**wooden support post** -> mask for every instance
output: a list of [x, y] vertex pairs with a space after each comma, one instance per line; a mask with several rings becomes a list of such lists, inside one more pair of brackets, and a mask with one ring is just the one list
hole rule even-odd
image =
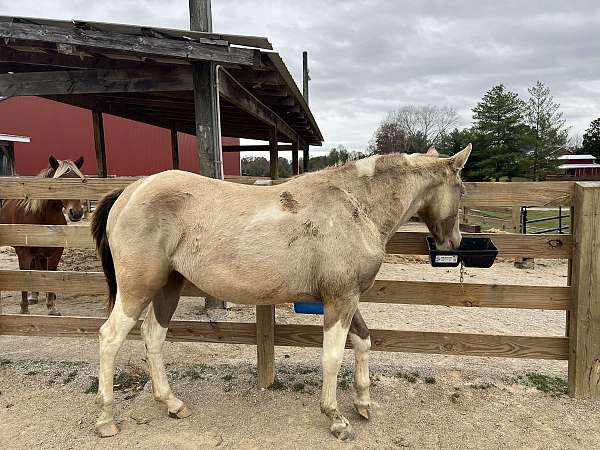
[[[192, 67], [197, 145], [197, 151], [200, 168], [200, 174], [212, 178], [223, 179], [223, 169], [220, 136], [221, 132], [219, 120], [218, 101], [218, 89], [216, 79], [216, 69], [214, 64], [209, 62], [193, 62]], [[210, 0], [189, 0], [190, 26], [191, 31], [212, 32], [212, 21]], [[206, 308], [218, 308], [222, 309], [226, 307], [225, 302], [211, 297], [205, 297]]]
[[275, 326], [275, 305], [256, 305], [256, 324], [257, 346], [257, 366], [258, 388], [267, 388], [271, 386], [275, 380], [274, 359], [274, 344], [275, 336], [274, 332]]
[[303, 172], [305, 172], [305, 173], [309, 171], [309, 148], [306, 144], [303, 150]]
[[299, 174], [299, 144], [296, 140], [293, 144], [292, 155], [292, 176], [295, 176]]
[[176, 129], [171, 129], [171, 139], [172, 161], [172, 168], [178, 170], [179, 168], [179, 156], [178, 137], [178, 133]]
[[107, 169], [105, 145], [104, 130], [102, 112], [98, 110], [92, 111], [93, 123], [94, 138], [97, 166], [97, 177], [106, 178], [108, 174]]
[[599, 275], [600, 271], [600, 182], [579, 182], [575, 184], [573, 203], [576, 216], [571, 218], [574, 234], [572, 273], [572, 304], [570, 313], [569, 370], [568, 390], [570, 395], [577, 398], [600, 399], [600, 279]]
[[270, 177], [273, 181], [278, 178], [278, 139], [277, 128], [273, 127], [270, 130], [270, 137], [269, 141], [270, 147]]

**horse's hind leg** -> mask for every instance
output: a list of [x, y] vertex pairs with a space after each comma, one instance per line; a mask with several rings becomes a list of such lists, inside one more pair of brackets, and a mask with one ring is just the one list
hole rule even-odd
[[102, 437], [113, 436], [119, 432], [113, 418], [113, 387], [114, 365], [116, 355], [127, 335], [135, 325], [144, 308], [148, 305], [151, 296], [136, 296], [124, 295], [118, 290], [114, 307], [108, 319], [102, 326], [99, 333], [100, 355], [98, 393], [96, 399], [101, 408], [101, 412], [96, 424], [96, 433]]
[[169, 384], [162, 356], [162, 348], [167, 332], [169, 323], [177, 306], [184, 281], [183, 276], [177, 272], [172, 272], [167, 283], [153, 299], [141, 328], [146, 350], [146, 355], [152, 383], [154, 398], [167, 406], [169, 417], [184, 418], [191, 415], [191, 410], [173, 394]]
[[342, 362], [344, 349], [351, 321], [358, 305], [359, 297], [355, 295], [348, 294], [330, 299], [324, 296], [324, 329], [322, 354], [323, 380], [320, 409], [331, 421], [330, 432], [340, 440], [350, 440], [354, 438], [350, 423], [338, 410], [336, 394], [337, 388], [337, 376]]
[[349, 334], [353, 347], [355, 355], [355, 389], [354, 406], [359, 415], [366, 419], [369, 419], [370, 396], [369, 390], [370, 384], [368, 360], [371, 346], [370, 333], [358, 309], [357, 309], [352, 319]]

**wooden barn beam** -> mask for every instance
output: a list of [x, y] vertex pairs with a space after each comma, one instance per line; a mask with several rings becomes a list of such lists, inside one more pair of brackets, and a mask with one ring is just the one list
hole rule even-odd
[[[219, 121], [219, 92], [217, 82], [216, 66], [211, 62], [193, 62], [192, 67], [194, 94], [197, 148], [201, 174], [212, 178], [223, 179], [224, 177], [220, 136], [221, 138], [221, 129]], [[212, 18], [210, 0], [189, 0], [190, 26], [191, 31], [212, 32]], [[206, 308], [226, 309], [225, 302], [208, 295], [205, 299]]]
[[6, 44], [14, 40], [19, 40], [71, 46], [80, 46], [85, 49], [96, 49], [100, 51], [108, 50], [144, 56], [173, 57], [194, 61], [210, 61], [218, 63], [229, 63], [263, 67], [259, 50], [220, 45], [219, 41], [204, 40], [205, 42], [148, 37], [116, 32], [107, 32], [81, 28], [76, 30], [53, 26], [18, 23], [0, 22], [0, 36]]
[[179, 155], [178, 136], [178, 132], [176, 128], [172, 128], [171, 131], [171, 141], [172, 163], [172, 168], [175, 169], [179, 169]]
[[[252, 152], [259, 151], [272, 151], [271, 145], [223, 145], [223, 152], [235, 152], [254, 151]], [[279, 144], [277, 147], [278, 152], [287, 151], [293, 151], [293, 145], [285, 145]]]
[[157, 69], [132, 69], [53, 71], [6, 74], [0, 75], [0, 91], [5, 96], [28, 95], [56, 95], [143, 92], [164, 91], [191, 91], [193, 86], [191, 69], [187, 66], [174, 69], [163, 70]]
[[51, 66], [55, 68], [59, 67], [64, 68], [83, 69], [87, 68], [92, 69], [111, 69], [140, 68], [148, 64], [140, 60], [113, 59], [104, 57], [85, 57], [61, 54], [52, 52], [37, 52], [21, 51], [17, 48], [0, 46], [0, 62], [24, 64], [34, 66]]
[[292, 146], [293, 147], [292, 152], [292, 175], [294, 176], [299, 174], [299, 145], [297, 141], [295, 141]]
[[270, 177], [273, 181], [278, 178], [278, 157], [279, 159], [278, 150], [278, 132], [277, 128], [273, 127], [270, 131], [270, 137], [269, 141], [270, 149]]
[[309, 161], [310, 157], [309, 154], [309, 147], [308, 145], [304, 145], [303, 148], [303, 172], [308, 172], [309, 170]]
[[94, 138], [96, 155], [97, 165], [97, 176], [99, 177], [106, 178], [108, 174], [107, 171], [105, 144], [104, 130], [102, 112], [98, 110], [92, 111], [93, 122]]
[[239, 108], [271, 127], [276, 127], [280, 133], [284, 136], [292, 143], [297, 138], [297, 133], [282, 119], [274, 112], [258, 99], [242, 85], [238, 82], [225, 70], [220, 69], [218, 79], [220, 93], [225, 99]]

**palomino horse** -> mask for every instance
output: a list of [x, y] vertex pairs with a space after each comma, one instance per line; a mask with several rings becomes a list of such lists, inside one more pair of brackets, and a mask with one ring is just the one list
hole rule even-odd
[[190, 409], [173, 394], [168, 382], [161, 351], [169, 322], [177, 306], [183, 284], [186, 279], [211, 296], [242, 304], [278, 304], [304, 299], [322, 299], [324, 306], [324, 330], [322, 355], [323, 377], [321, 410], [331, 421], [330, 431], [340, 439], [352, 438], [350, 422], [338, 411], [336, 396], [337, 378], [348, 333], [355, 352], [356, 364], [354, 405], [360, 415], [368, 420], [370, 407], [368, 354], [371, 344], [368, 330], [358, 310], [360, 295], [372, 286], [384, 258], [386, 245], [397, 229], [414, 215], [422, 217], [440, 249], [456, 248], [462, 242], [457, 217], [463, 188], [460, 176], [471, 150], [471, 145], [452, 157], [441, 160], [434, 148], [425, 155], [387, 154], [349, 162], [342, 166], [304, 175], [277, 186], [259, 187], [228, 183], [181, 171], [166, 171], [135, 182], [124, 190], [111, 193], [100, 202], [93, 218], [92, 228], [109, 286], [109, 303], [113, 306], [111, 314], [100, 330], [100, 355], [98, 403], [102, 410], [95, 427], [99, 436], [110, 436], [119, 432], [113, 418], [113, 373], [116, 353], [143, 311], [149, 305], [142, 329], [155, 399], [166, 405], [170, 416], [183, 419], [191, 414]]
[[[81, 220], [84, 212], [80, 200], [7, 200], [0, 211], [0, 223], [7, 224], [65, 225], [67, 222], [63, 213], [63, 209], [67, 212], [70, 220], [74, 222]], [[24, 270], [56, 270], [64, 248], [52, 247], [14, 247], [19, 261], [19, 269]], [[84, 177], [80, 170], [83, 164], [83, 156], [76, 161], [66, 160], [58, 160], [50, 155], [49, 160], [50, 166], [39, 173], [37, 177], [48, 178], [61, 178]], [[22, 292], [21, 309], [21, 314], [29, 314], [28, 305], [38, 303], [37, 292], [28, 298], [27, 292]], [[61, 315], [55, 306], [56, 293], [48, 292], [46, 302], [49, 315]]]

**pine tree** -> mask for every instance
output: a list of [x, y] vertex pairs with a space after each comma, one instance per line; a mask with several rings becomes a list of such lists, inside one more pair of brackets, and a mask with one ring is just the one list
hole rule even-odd
[[485, 144], [485, 148], [480, 149], [482, 160], [476, 165], [478, 176], [483, 179], [494, 179], [499, 181], [501, 177], [511, 178], [521, 174], [526, 142], [530, 134], [530, 129], [524, 122], [525, 103], [519, 98], [517, 94], [506, 90], [505, 86], [501, 84], [491, 88], [473, 109], [474, 129], [481, 134], [482, 140]]
[[532, 147], [528, 159], [530, 163], [532, 178], [536, 181], [543, 178], [547, 170], [555, 166], [555, 159], [560, 149], [565, 146], [568, 136], [568, 132], [562, 112], [559, 111], [560, 105], [556, 103], [548, 87], [538, 80], [536, 85], [528, 89], [530, 96], [527, 105], [525, 117], [527, 123], [532, 130]]
[[591, 154], [596, 157], [600, 159], [600, 117], [591, 122], [590, 126], [585, 132], [583, 136], [582, 153], [587, 154]]

